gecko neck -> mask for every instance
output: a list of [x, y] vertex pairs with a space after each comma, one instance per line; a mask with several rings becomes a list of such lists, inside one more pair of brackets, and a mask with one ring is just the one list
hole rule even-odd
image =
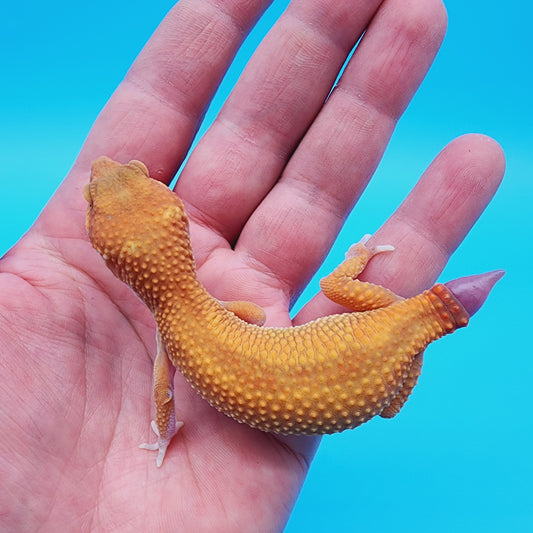
[[[202, 296], [207, 293], [197, 278], [195, 263], [190, 244], [190, 240], [187, 226], [183, 227], [176, 226], [158, 237], [156, 246], [148, 239], [144, 238], [125, 242], [117, 260], [108, 265], [120, 279], [131, 286], [152, 312], [161, 307], [165, 307], [168, 302], [180, 303], [193, 302], [198, 299], [203, 300]], [[155, 247], [156, 253], [152, 251]]]

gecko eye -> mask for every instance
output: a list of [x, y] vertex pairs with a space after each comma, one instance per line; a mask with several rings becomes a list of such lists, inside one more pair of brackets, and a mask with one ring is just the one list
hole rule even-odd
[[85, 185], [83, 189], [83, 195], [85, 199], [89, 204], [92, 208], [93, 198], [92, 200], [91, 188], [90, 183], [89, 183]]

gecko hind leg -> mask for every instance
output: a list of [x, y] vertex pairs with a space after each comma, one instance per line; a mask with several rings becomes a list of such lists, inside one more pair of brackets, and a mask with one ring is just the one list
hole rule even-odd
[[371, 235], [365, 235], [358, 243], [351, 246], [346, 255], [346, 259], [330, 274], [320, 281], [320, 287], [327, 298], [354, 311], [364, 311], [384, 307], [403, 299], [386, 288], [367, 282], [357, 281], [357, 277], [362, 272], [372, 257], [378, 254], [393, 251], [394, 247], [390, 245], [380, 245], [372, 247], [366, 246]]
[[424, 352], [422, 351], [415, 356], [410, 367], [408, 375], [399, 391], [387, 407], [385, 407], [379, 415], [383, 418], [392, 418], [398, 414], [407, 401], [417, 383], [419, 376], [421, 375], [423, 363], [423, 356]]
[[158, 451], [156, 463], [159, 468], [162, 464], [168, 447], [172, 439], [183, 425], [183, 421], [176, 421], [175, 415], [174, 394], [174, 381], [175, 369], [170, 360], [167, 353], [166, 347], [158, 331], [157, 334], [157, 354], [154, 362], [153, 379], [153, 384], [155, 407], [155, 419], [151, 423], [151, 427], [157, 437], [157, 441], [152, 444], [148, 443], [144, 443], [138, 446], [144, 449]]

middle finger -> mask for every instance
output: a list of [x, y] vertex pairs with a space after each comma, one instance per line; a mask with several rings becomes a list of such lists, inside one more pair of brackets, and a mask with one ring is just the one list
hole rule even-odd
[[294, 298], [314, 273], [333, 243], [346, 217], [376, 168], [399, 118], [421, 82], [440, 46], [446, 25], [446, 14], [440, 0], [386, 0], [373, 19], [334, 91], [293, 155], [281, 178], [254, 213], [241, 234], [236, 249], [249, 256], [266, 271], [275, 273]]
[[178, 182], [177, 190], [186, 203], [190, 218], [209, 227], [230, 242], [234, 242], [248, 218], [278, 178], [286, 162], [324, 102], [344, 61], [376, 10], [381, 1], [325, 0], [294, 0], [267, 36], [250, 62], [216, 120], [193, 152]]

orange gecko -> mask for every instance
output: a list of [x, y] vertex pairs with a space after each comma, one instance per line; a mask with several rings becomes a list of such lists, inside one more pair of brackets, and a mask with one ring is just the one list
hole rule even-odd
[[300, 326], [283, 328], [261, 327], [264, 317], [261, 308], [246, 302], [221, 302], [210, 295], [198, 281], [189, 237], [188, 220], [181, 200], [165, 185], [149, 178], [147, 168], [139, 160], [122, 165], [102, 156], [93, 163], [90, 182], [83, 192], [89, 204], [86, 223], [91, 243], [115, 275], [133, 289], [153, 313], [157, 326], [158, 351], [154, 364], [154, 391], [157, 419], [151, 423], [158, 442], [140, 446], [158, 451], [157, 466], [161, 465], [168, 445], [183, 423], [175, 419], [173, 393], [174, 368], [178, 369], [198, 393], [214, 407], [236, 420], [261, 430], [284, 434], [327, 434], [358, 426], [375, 416], [392, 417], [398, 413], [410, 394], [421, 371], [423, 351], [429, 343], [468, 324], [469, 314], [447, 285], [439, 284], [415, 297], [403, 299], [385, 288], [355, 279], [374, 254], [393, 249], [387, 246], [368, 248], [363, 241], [351, 248], [347, 259], [320, 283], [326, 297], [354, 311], [321, 318]]

